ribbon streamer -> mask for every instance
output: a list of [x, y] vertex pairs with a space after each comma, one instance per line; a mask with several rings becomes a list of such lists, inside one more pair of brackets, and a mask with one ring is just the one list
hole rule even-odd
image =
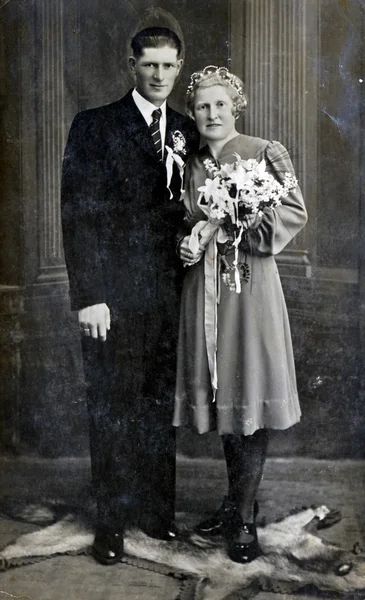
[[233, 263], [235, 270], [235, 279], [236, 293], [241, 293], [241, 286], [240, 275], [238, 265], [239, 250], [238, 246], [241, 241], [243, 232], [243, 227], [241, 226], [238, 236], [236, 237], [234, 243], [233, 241], [233, 245], [235, 248], [235, 257]]
[[217, 246], [218, 232], [218, 228], [208, 243], [205, 253], [204, 260], [205, 292], [204, 322], [208, 363], [210, 375], [213, 394], [213, 402], [215, 402], [218, 385], [217, 362], [217, 325], [218, 283], [219, 276], [217, 263], [218, 255]]
[[167, 188], [169, 192], [170, 196], [170, 201], [173, 197], [170, 187], [173, 171], [173, 167], [174, 161], [177, 165], [179, 170], [180, 178], [180, 192], [182, 198], [184, 191], [183, 184], [184, 174], [184, 170], [185, 164], [183, 160], [178, 154], [174, 153], [172, 149], [168, 146], [164, 146], [167, 153], [166, 162], [167, 184]]
[[[218, 388], [217, 359], [217, 318], [219, 298], [219, 259], [217, 243], [223, 243], [228, 240], [228, 236], [220, 224], [210, 222], [201, 220], [193, 227], [189, 241], [189, 248], [195, 254], [197, 254], [201, 245], [205, 246], [204, 265], [205, 290], [204, 313], [204, 326], [209, 370], [213, 394], [213, 402], [215, 402], [216, 392]], [[205, 207], [201, 206], [204, 212]]]

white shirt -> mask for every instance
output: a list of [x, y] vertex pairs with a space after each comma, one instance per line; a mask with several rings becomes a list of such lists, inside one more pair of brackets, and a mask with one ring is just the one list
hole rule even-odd
[[164, 152], [166, 129], [166, 101], [159, 107], [158, 107], [151, 103], [139, 94], [139, 92], [134, 88], [132, 95], [134, 101], [137, 107], [141, 113], [146, 122], [149, 127], [153, 121], [152, 112], [158, 108], [160, 108], [162, 113], [159, 123], [162, 145], [162, 157]]

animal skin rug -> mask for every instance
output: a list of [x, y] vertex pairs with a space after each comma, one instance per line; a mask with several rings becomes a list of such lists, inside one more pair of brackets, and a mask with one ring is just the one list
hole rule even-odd
[[[126, 557], [123, 562], [140, 566], [153, 563], [153, 570], [166, 574], [185, 574], [194, 580], [191, 598], [195, 600], [236, 600], [254, 595], [260, 590], [290, 593], [307, 586], [315, 586], [318, 590], [341, 594], [365, 591], [365, 552], [356, 545], [353, 550], [349, 551], [322, 540], [316, 534], [331, 513], [326, 506], [299, 511], [278, 522], [257, 529], [263, 555], [248, 565], [235, 564], [227, 557], [223, 540], [209, 541], [185, 531], [180, 539], [169, 543], [150, 538], [137, 529], [132, 530], [126, 535], [125, 546]], [[76, 514], [68, 514], [52, 525], [22, 536], [14, 543], [5, 547], [0, 554], [0, 570], [33, 562], [59, 554], [78, 554], [87, 553], [93, 541], [93, 532], [87, 520]], [[24, 519], [31, 521], [36, 521], [36, 507], [29, 507]]]

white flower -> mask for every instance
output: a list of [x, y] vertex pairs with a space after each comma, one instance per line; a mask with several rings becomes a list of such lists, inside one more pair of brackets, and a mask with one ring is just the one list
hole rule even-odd
[[230, 175], [230, 181], [236, 185], [238, 190], [243, 189], [247, 185], [252, 185], [252, 174], [249, 170], [248, 172], [243, 166], [239, 165]]
[[176, 129], [172, 135], [173, 145], [173, 149], [174, 153], [179, 153], [185, 155], [186, 155], [187, 152], [186, 147], [186, 140], [184, 136], [181, 131], [177, 130]]
[[208, 177], [205, 181], [205, 185], [199, 187], [198, 190], [200, 192], [204, 195], [207, 201], [211, 198], [215, 199], [222, 195], [229, 196], [227, 188], [222, 188], [221, 183], [218, 176], [212, 179]]
[[220, 172], [220, 174], [223, 178], [226, 177], [230, 178], [231, 174], [233, 173], [235, 168], [235, 164], [231, 164], [227, 163], [223, 165], [222, 165], [219, 172]]
[[204, 166], [206, 170], [214, 175], [220, 173], [220, 170], [219, 170], [211, 159], [205, 159], [203, 162]]
[[215, 220], [220, 221], [224, 219], [226, 217], [227, 213], [225, 207], [217, 203], [212, 203], [211, 207], [210, 208], [210, 220], [215, 221]]
[[241, 161], [244, 167], [247, 171], [251, 171], [255, 169], [256, 166], [257, 168], [257, 161], [254, 159], [249, 159], [247, 160], [243, 160]]

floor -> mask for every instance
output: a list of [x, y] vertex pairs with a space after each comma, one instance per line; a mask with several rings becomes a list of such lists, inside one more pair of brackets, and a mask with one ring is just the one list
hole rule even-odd
[[[348, 547], [358, 541], [365, 542], [364, 494], [365, 490], [365, 461], [325, 461], [310, 459], [279, 459], [271, 458], [267, 462], [259, 497], [261, 517], [268, 521], [285, 516], [291, 508], [322, 504], [342, 510], [342, 521], [324, 533], [325, 538]], [[72, 557], [60, 556], [39, 563], [16, 568], [0, 573], [0, 599], [51, 600], [174, 600], [179, 598], [181, 583], [178, 579], [123, 564], [112, 567], [103, 567], [95, 563], [91, 557], [83, 556]], [[11, 503], [12, 512], [16, 512], [16, 504], [24, 506], [24, 502], [32, 502], [52, 499], [69, 503], [80, 502], [89, 480], [89, 461], [83, 458], [43, 459], [32, 457], [0, 458], [1, 477], [0, 506], [5, 507]], [[226, 481], [224, 464], [221, 460], [203, 459], [192, 459], [178, 457], [177, 505], [177, 521], [181, 511], [190, 513], [192, 523], [216, 509], [225, 491]], [[19, 535], [35, 529], [35, 525], [1, 517], [0, 522], [0, 548], [4, 546]], [[293, 596], [260, 592], [255, 600], [290, 600]], [[300, 594], [302, 600], [319, 597]]]

